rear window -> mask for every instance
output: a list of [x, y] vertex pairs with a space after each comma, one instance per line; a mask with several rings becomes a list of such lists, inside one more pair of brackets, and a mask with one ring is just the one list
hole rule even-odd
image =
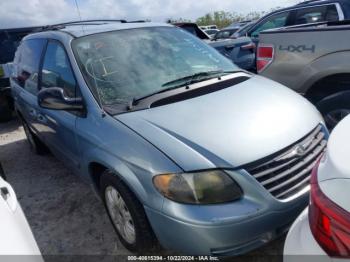
[[31, 40], [27, 40], [22, 43], [20, 47], [20, 55], [17, 67], [17, 73], [16, 82], [22, 87], [32, 94], [36, 94], [38, 91], [38, 78], [39, 66], [42, 53], [45, 43], [46, 45], [46, 40], [42, 39], [33, 39]]
[[14, 60], [15, 53], [23, 37], [24, 37], [28, 34], [31, 33], [37, 29], [35, 28], [23, 28], [19, 29], [6, 29], [0, 30], [0, 64], [3, 64], [11, 62]]

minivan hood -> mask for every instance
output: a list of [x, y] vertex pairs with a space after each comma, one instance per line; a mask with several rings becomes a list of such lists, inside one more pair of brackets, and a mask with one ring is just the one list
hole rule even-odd
[[275, 82], [259, 76], [254, 76], [246, 81], [225, 89], [190, 99], [141, 111], [137, 111], [119, 115], [115, 117], [159, 149], [177, 164], [185, 171], [189, 171], [216, 168], [234, 168], [260, 159], [279, 151], [301, 139], [316, 127], [319, 123], [323, 121], [321, 116], [314, 106], [301, 96], [289, 89]]

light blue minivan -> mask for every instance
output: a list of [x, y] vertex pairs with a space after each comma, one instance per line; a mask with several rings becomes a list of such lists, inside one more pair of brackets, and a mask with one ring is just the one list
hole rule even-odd
[[69, 167], [83, 178], [90, 182], [103, 200], [111, 220], [122, 243], [131, 251], [142, 252], [153, 247], [157, 241], [163, 246], [183, 254], [225, 256], [241, 254], [265, 244], [285, 232], [296, 217], [307, 205], [311, 168], [325, 149], [328, 133], [319, 112], [307, 100], [290, 90], [272, 81], [242, 70], [215, 50], [187, 32], [166, 24], [120, 21], [84, 21], [53, 26], [24, 38], [16, 54], [11, 84], [16, 110], [22, 122], [31, 147], [38, 153], [43, 153], [48, 148]]

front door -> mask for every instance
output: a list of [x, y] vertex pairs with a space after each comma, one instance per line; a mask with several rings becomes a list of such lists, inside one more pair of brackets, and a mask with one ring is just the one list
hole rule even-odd
[[[67, 164], [75, 169], [78, 169], [80, 161], [75, 133], [76, 121], [77, 117], [75, 113], [61, 110], [55, 110], [40, 108], [40, 115], [42, 116], [45, 123], [40, 131], [44, 136], [46, 143], [53, 152]], [[63, 89], [66, 96], [72, 98], [76, 97], [77, 84], [67, 55], [64, 47], [60, 42], [53, 40], [49, 40], [42, 64], [40, 89], [52, 87], [58, 87]]]

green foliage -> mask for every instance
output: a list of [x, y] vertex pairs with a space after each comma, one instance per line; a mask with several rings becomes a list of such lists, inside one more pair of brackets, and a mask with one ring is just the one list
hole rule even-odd
[[[200, 26], [213, 25], [217, 25], [219, 29], [226, 27], [236, 22], [248, 20], [256, 20], [260, 18], [266, 14], [281, 8], [279, 7], [275, 7], [277, 8], [273, 8], [269, 11], [261, 11], [259, 12], [255, 11], [244, 14], [239, 13], [235, 12], [217, 11], [216, 11], [205, 15], [196, 19], [195, 23], [196, 23]], [[169, 23], [186, 22], [193, 22], [189, 19], [182, 18], [179, 18], [175, 19], [169, 19], [165, 20]]]
[[235, 22], [237, 22], [245, 20], [254, 20], [260, 18], [263, 14], [263, 12], [251, 12], [245, 15], [234, 12], [217, 11], [215, 12], [206, 14], [206, 15], [201, 17], [196, 20], [196, 22], [199, 26], [212, 25], [216, 25], [219, 27], [217, 28], [222, 28], [226, 27]]

